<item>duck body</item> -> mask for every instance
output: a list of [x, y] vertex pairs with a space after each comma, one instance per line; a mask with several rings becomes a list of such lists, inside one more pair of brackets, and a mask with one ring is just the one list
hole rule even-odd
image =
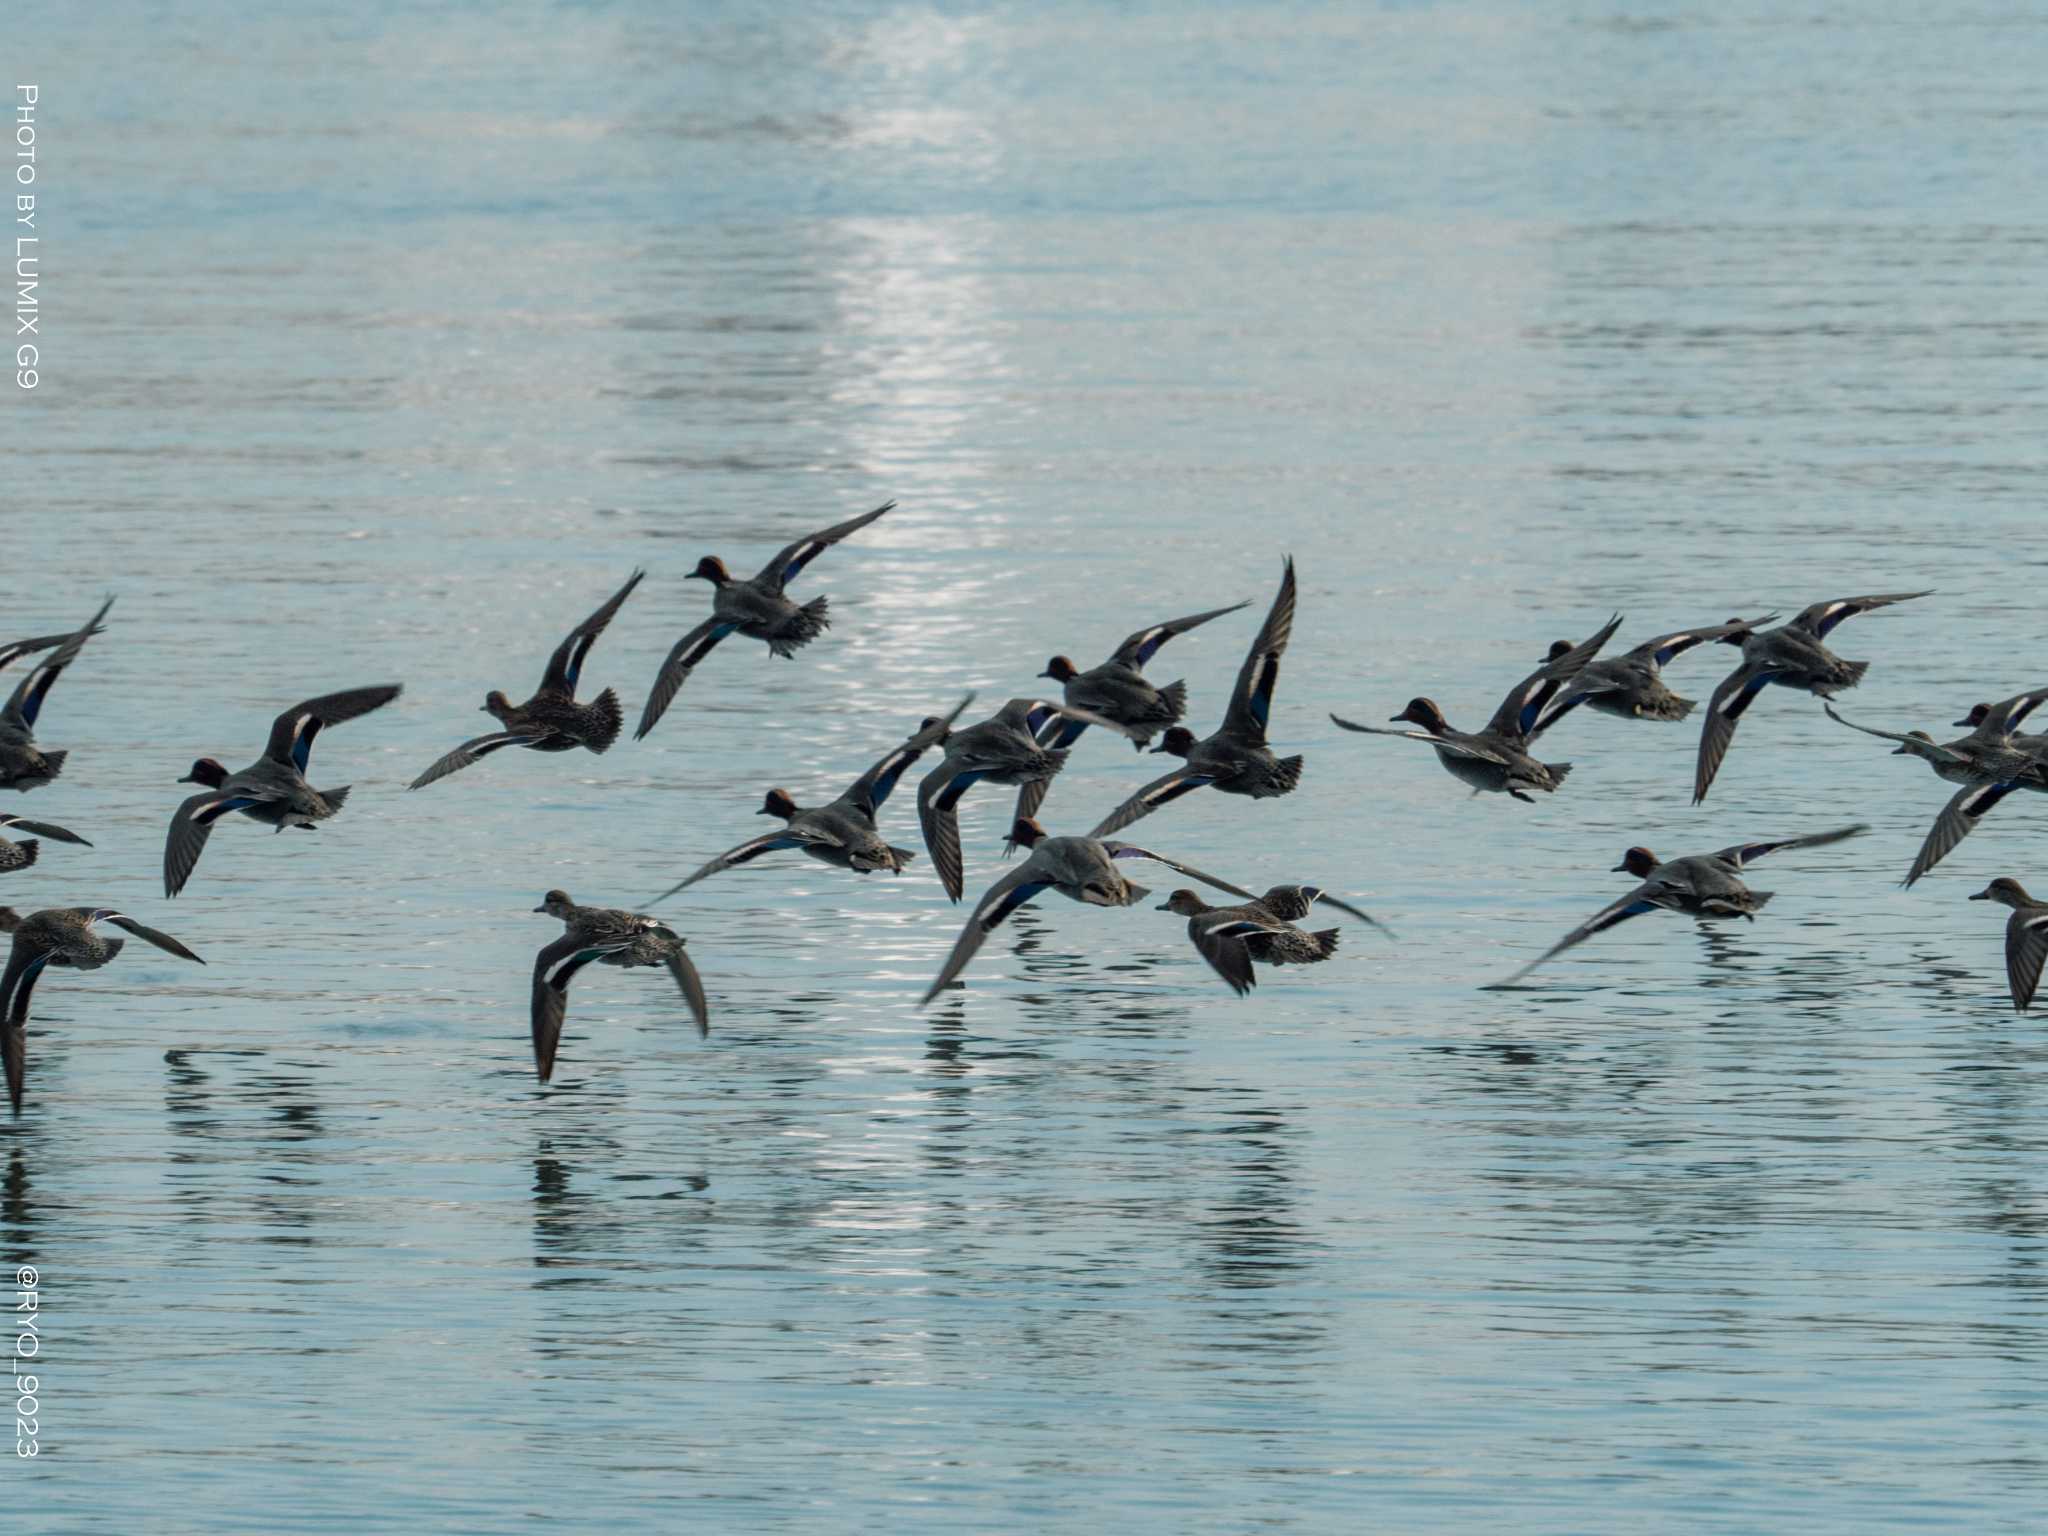
[[537, 1074], [541, 1083], [549, 1082], [558, 1053], [570, 982], [581, 969], [594, 962], [625, 968], [660, 967], [668, 971], [695, 1019], [700, 1035], [708, 1033], [708, 1003], [699, 973], [686, 950], [687, 940], [657, 918], [628, 910], [579, 905], [564, 890], [549, 890], [535, 911], [561, 920], [564, 934], [537, 953], [533, 969], [531, 999], [531, 1036]]
[[2048, 906], [2031, 897], [2018, 880], [2002, 876], [1968, 899], [1993, 901], [2012, 909], [2007, 923], [2005, 950], [2009, 988], [2015, 1011], [2024, 1013], [2035, 996], [2048, 950]]
[[[1585, 665], [1537, 730], [1546, 729], [1569, 711], [1582, 705], [1603, 714], [1630, 720], [1678, 721], [1688, 717], [1697, 703], [1674, 692], [1663, 680], [1662, 670], [1676, 656], [1710, 642], [1739, 646], [1758, 626], [1776, 617], [1775, 613], [1755, 620], [1734, 619], [1720, 625], [1698, 627], [1657, 636], [1618, 656], [1593, 660]], [[1571, 653], [1572, 643], [1560, 640], [1552, 645], [1548, 658], [1554, 662]]]
[[1277, 966], [1319, 963], [1332, 957], [1338, 946], [1340, 930], [1305, 931], [1292, 920], [1305, 915], [1318, 892], [1313, 887], [1283, 886], [1273, 888], [1265, 896], [1235, 905], [1213, 906], [1189, 889], [1176, 890], [1159, 909], [1188, 917], [1187, 937], [1211, 967], [1238, 995], [1245, 995], [1256, 985], [1254, 963]]
[[[0, 873], [27, 868], [35, 864], [39, 856], [40, 845], [37, 837], [24, 838], [17, 842], [0, 835]], [[59, 826], [16, 816], [0, 813], [0, 829], [16, 828], [64, 843], [90, 846], [87, 840]]]

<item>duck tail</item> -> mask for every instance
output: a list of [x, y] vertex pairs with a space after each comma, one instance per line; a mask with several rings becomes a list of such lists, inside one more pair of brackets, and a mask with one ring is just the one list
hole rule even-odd
[[1766, 905], [1772, 898], [1775, 893], [1771, 891], [1750, 891], [1751, 898], [1745, 915], [1752, 914]]
[[21, 839], [16, 845], [19, 852], [18, 858], [7, 867], [15, 869], [25, 868], [35, 864], [39, 855], [40, 843], [38, 839]]
[[1317, 943], [1320, 951], [1318, 959], [1327, 959], [1337, 951], [1341, 930], [1331, 929], [1314, 932], [1310, 935]]
[[1149, 888], [1126, 882], [1124, 905], [1133, 906], [1144, 900], [1151, 893]]
[[1296, 755], [1278, 761], [1273, 790], [1274, 795], [1284, 795], [1298, 788], [1304, 761], [1302, 756]]
[[320, 797], [328, 804], [328, 814], [331, 815], [339, 811], [349, 796], [352, 786], [345, 785], [334, 789], [318, 791]]
[[1545, 766], [1555, 782], [1561, 782], [1569, 776], [1573, 765], [1569, 762], [1545, 764]]
[[792, 657], [795, 651], [818, 637], [829, 627], [828, 597], [820, 596], [801, 608], [787, 619], [769, 642], [772, 654], [785, 658]]
[[889, 850], [892, 861], [891, 873], [899, 873], [917, 857], [915, 851], [901, 848], [890, 845]]
[[1843, 664], [1842, 673], [1844, 680], [1837, 685], [1842, 688], [1855, 688], [1867, 672], [1870, 663], [1866, 661], [1850, 661]]
[[1046, 778], [1055, 776], [1062, 771], [1070, 755], [1070, 748], [1052, 748], [1042, 750], [1042, 756], [1048, 764]]
[[[1185, 716], [1187, 705], [1187, 686], [1184, 680], [1177, 680], [1159, 689], [1158, 693], [1164, 707], [1163, 712], [1158, 716], [1157, 723], [1163, 726], [1177, 723]], [[1139, 749], [1143, 751], [1143, 744], [1138, 744]]]
[[591, 722], [584, 743], [594, 753], [602, 754], [615, 742], [623, 727], [623, 715], [620, 702], [615, 691], [608, 687], [590, 702], [586, 710]]
[[68, 756], [68, 749], [41, 753], [45, 777], [49, 779], [54, 779], [61, 775], [64, 762]]

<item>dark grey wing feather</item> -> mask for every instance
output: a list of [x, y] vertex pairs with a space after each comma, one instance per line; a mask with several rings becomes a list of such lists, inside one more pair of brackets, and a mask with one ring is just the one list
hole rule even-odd
[[1105, 841], [1102, 845], [1112, 859], [1139, 858], [1151, 860], [1216, 889], [1249, 901], [1259, 899], [1254, 893], [1163, 855], [1131, 844], [1115, 841]]
[[2021, 909], [2013, 912], [2008, 922], [2006, 940], [2006, 961], [2011, 994], [2016, 1011], [2024, 1011], [2030, 1004], [2036, 992], [2043, 967], [2044, 959], [2048, 959], [2048, 913], [2038, 909]]
[[123, 914], [106, 912], [100, 920], [108, 921], [158, 948], [176, 956], [196, 963], [205, 964], [204, 960], [172, 936], [147, 926]]
[[1291, 555], [1285, 562], [1282, 581], [1267, 616], [1249, 650], [1234, 685], [1222, 730], [1252, 741], [1264, 743], [1272, 699], [1277, 683], [1280, 661], [1289, 642], [1297, 604], [1297, 584]]
[[1656, 910], [1668, 904], [1668, 890], [1654, 875], [1627, 895], [1610, 904], [1571, 932], [1536, 959], [1523, 966], [1503, 982], [1491, 984], [1496, 987], [1513, 985], [1538, 967], [1589, 938], [1633, 917]]
[[733, 624], [712, 617], [692, 628], [677, 641], [665, 659], [643, 709], [643, 714], [635, 732], [636, 739], [642, 739], [654, 728], [694, 669], [715, 646], [733, 630]]
[[1235, 918], [1208, 921], [1198, 918], [1190, 922], [1190, 936], [1198, 952], [1216, 973], [1240, 996], [1248, 994], [1256, 984], [1255, 968], [1246, 940], [1248, 936], [1266, 930], [1266, 925], [1247, 919]]
[[1568, 652], [1546, 663], [1515, 686], [1505, 697], [1489, 721], [1486, 729], [1520, 741], [1536, 733], [1544, 710], [1563, 687], [1590, 663], [1622, 624], [1622, 615], [1616, 614], [1606, 625]]
[[302, 774], [306, 770], [312, 743], [321, 729], [358, 718], [393, 701], [403, 692], [400, 683], [349, 689], [309, 699], [281, 713], [274, 721], [263, 755], [274, 761], [296, 767]]
[[533, 975], [531, 1014], [532, 1041], [539, 1080], [545, 1084], [551, 1077], [565, 1016], [568, 985], [577, 972], [593, 961], [631, 947], [638, 935], [629, 934], [611, 939], [598, 939], [571, 931], [542, 949], [537, 955]]
[[1111, 658], [1112, 663], [1140, 670], [1167, 641], [1212, 620], [1249, 606], [1248, 600], [1228, 606], [1171, 620], [1134, 632], [1121, 642]]
[[1395, 730], [1357, 723], [1331, 713], [1330, 718], [1339, 727], [1353, 732], [1403, 738], [1428, 743], [1458, 756], [1509, 767], [1509, 759], [1502, 755], [1482, 748], [1472, 741], [1441, 737], [1426, 731]]
[[542, 683], [542, 689], [557, 689], [573, 694], [578, 686], [582, 666], [595, 643], [605, 630], [623, 603], [645, 576], [645, 570], [636, 569], [625, 584], [607, 601], [568, 634], [551, 656]]
[[708, 1036], [709, 1024], [708, 1000], [699, 973], [679, 940], [667, 955], [667, 968], [678, 986], [692, 1014], [701, 1036]]
[[1854, 824], [1843, 828], [1782, 840], [1735, 845], [1718, 851], [1713, 857], [1730, 863], [1739, 869], [1754, 861], [1771, 853], [1787, 849], [1824, 846], [1858, 836], [1869, 830], [1868, 824]]
[[799, 847], [809, 842], [825, 842], [830, 840], [820, 835], [810, 835], [785, 827], [755, 837], [713, 858], [683, 880], [649, 901], [649, 906], [665, 900], [713, 874], [749, 863], [768, 852]]
[[103, 629], [102, 621], [115, 600], [109, 597], [91, 621], [62, 639], [54, 653], [40, 662], [24, 676], [0, 713], [0, 718], [24, 731], [29, 731], [37, 721], [42, 703], [60, 675], [77, 657], [86, 641]]
[[1811, 605], [1792, 620], [1792, 626], [1801, 629], [1818, 639], [1824, 639], [1841, 622], [1877, 608], [1929, 595], [1932, 589], [1913, 592], [1871, 595], [1825, 601]]
[[1142, 787], [1087, 834], [1098, 839], [1129, 826], [1165, 804], [1212, 782], [1211, 776], [1197, 772], [1191, 767], [1184, 766]]
[[892, 499], [877, 508], [801, 539], [785, 547], [754, 578], [755, 584], [778, 593], [813, 559], [825, 549], [872, 523], [896, 507], [897, 503]]
[[[1838, 723], [1856, 731], [1879, 738], [1903, 743], [1910, 739], [1907, 735], [1863, 726], [1848, 720], [1838, 712], [1830, 702], [1823, 700], [1823, 707], [1826, 714]], [[1914, 745], [1921, 751], [1950, 764], [1962, 764], [1970, 761], [1966, 756], [1941, 744], [1915, 740]]]
[[880, 810], [902, 775], [918, 758], [947, 735], [953, 725], [976, 696], [971, 690], [947, 715], [932, 720], [874, 764], [842, 794], [841, 800], [861, 806], [871, 818]]
[[1908, 888], [1940, 862], [1973, 831], [1984, 816], [2018, 786], [2013, 781], [1967, 784], [1951, 798], [1928, 833], [1903, 883]]
[[533, 747], [548, 739], [553, 733], [544, 729], [526, 731], [498, 731], [465, 741], [436, 760], [409, 785], [409, 789], [416, 790], [474, 764], [483, 757], [506, 747], [515, 746]]
[[48, 823], [10, 815], [0, 815], [0, 827], [15, 828], [34, 836], [38, 836], [61, 842], [85, 846], [92, 846], [89, 841], [67, 829]]
[[208, 790], [185, 799], [175, 812], [167, 834], [163, 870], [166, 896], [175, 897], [187, 882], [205, 847], [214, 823], [222, 816], [261, 802], [263, 797], [239, 791], [231, 779], [228, 787]]
[[1028, 860], [1006, 874], [987, 890], [977, 904], [936, 978], [919, 1001], [920, 1009], [960, 975], [990, 933], [1013, 912], [1045, 888], [1047, 884], [1035, 863]]
[[1732, 742], [1737, 722], [1762, 689], [1776, 674], [1765, 668], [1746, 661], [1716, 687], [1707, 709], [1697, 756], [1693, 804], [1701, 803], [1712, 784]]

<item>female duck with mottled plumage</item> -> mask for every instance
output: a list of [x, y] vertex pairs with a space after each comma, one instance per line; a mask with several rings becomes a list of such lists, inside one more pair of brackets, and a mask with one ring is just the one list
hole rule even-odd
[[2009, 988], [2015, 1011], [2025, 1012], [2037, 990], [2044, 963], [2048, 958], [2048, 906], [2032, 898], [2016, 878], [2000, 877], [1968, 899], [1993, 901], [2012, 909], [2007, 923], [2005, 948]]
[[1300, 755], [1279, 759], [1268, 747], [1268, 725], [1282, 657], [1290, 639], [1298, 600], [1294, 564], [1290, 556], [1285, 560], [1282, 580], [1273, 603], [1240, 668], [1222, 724], [1208, 737], [1199, 739], [1179, 724], [1167, 730], [1160, 745], [1151, 750], [1184, 758], [1182, 766], [1142, 787], [1094, 827], [1091, 836], [1099, 838], [1127, 827], [1174, 800], [1202, 787], [1251, 798], [1273, 798], [1291, 793], [1299, 783], [1304, 761]]
[[1249, 891], [1155, 852], [1126, 843], [1073, 836], [1051, 837], [1037, 821], [1025, 820], [1012, 827], [1011, 841], [1030, 850], [1030, 856], [990, 887], [978, 901], [966, 925], [919, 1006], [925, 1006], [960, 975], [994, 928], [1038, 895], [1050, 889], [1079, 903], [1107, 907], [1129, 907], [1142, 900], [1149, 892], [1129, 880], [1119, 868], [1119, 861], [1134, 859], [1152, 860], [1198, 881], [1247, 900], [1256, 900]]
[[645, 738], [659, 721], [693, 670], [722, 639], [735, 632], [766, 643], [774, 656], [789, 658], [828, 628], [828, 598], [821, 596], [800, 607], [785, 595], [785, 587], [821, 552], [885, 515], [897, 505], [893, 499], [871, 511], [789, 544], [752, 578], [735, 578], [718, 556], [703, 556], [689, 576], [709, 581], [715, 589], [713, 615], [679, 638], [663, 663], [636, 729], [636, 739]]
[[0, 872], [9, 872], [30, 867], [36, 863], [40, 849], [38, 837], [81, 846], [92, 846], [87, 840], [57, 825], [6, 814], [0, 812], [0, 829], [17, 828], [36, 835], [24, 838], [18, 842], [0, 836]]
[[235, 811], [283, 831], [286, 826], [308, 828], [339, 813], [351, 786], [316, 791], [304, 777], [313, 743], [322, 728], [352, 720], [390, 703], [403, 691], [399, 684], [352, 689], [314, 698], [286, 710], [274, 720], [263, 756], [247, 768], [231, 773], [215, 758], [200, 758], [178, 782], [195, 782], [208, 787], [179, 804], [167, 833], [163, 871], [166, 896], [176, 896], [189, 879], [218, 818]]
[[832, 802], [809, 808], [801, 807], [786, 789], [770, 788], [757, 814], [779, 817], [785, 826], [751, 839], [719, 855], [648, 903], [659, 903], [714, 873], [748, 864], [770, 852], [795, 849], [825, 863], [860, 874], [883, 870], [898, 875], [916, 856], [913, 851], [891, 846], [878, 831], [877, 815], [905, 771], [932, 746], [946, 739], [951, 726], [975, 696], [971, 692], [945, 717], [926, 717], [917, 731], [872, 766]]
[[26, 1028], [33, 988], [44, 968], [52, 966], [83, 970], [97, 969], [115, 959], [126, 941], [94, 933], [95, 924], [108, 922], [177, 957], [203, 964], [201, 958], [175, 939], [109, 907], [49, 908], [24, 917], [11, 907], [0, 907], [0, 933], [11, 933], [12, 943], [4, 975], [0, 975], [0, 1055], [4, 1055], [7, 1084], [14, 1113], [20, 1112], [26, 1076]]
[[[60, 675], [77, 657], [87, 640], [104, 629], [102, 622], [115, 601], [111, 596], [88, 624], [60, 639], [52, 654], [28, 671], [0, 711], [0, 787], [26, 791], [44, 786], [60, 776], [68, 751], [44, 751], [35, 745], [34, 728], [48, 694]], [[0, 650], [0, 667], [23, 654], [50, 647], [47, 638], [18, 642]]]
[[621, 589], [567, 635], [552, 654], [538, 690], [526, 701], [515, 706], [501, 690], [490, 690], [482, 708], [500, 721], [503, 729], [464, 742], [431, 765], [408, 786], [415, 790], [470, 765], [489, 754], [511, 746], [545, 752], [564, 752], [580, 747], [599, 755], [608, 750], [622, 730], [623, 718], [617, 693], [608, 687], [588, 703], [579, 703], [575, 697], [583, 665], [597, 640], [646, 573], [636, 569]]
[[1362, 910], [1327, 895], [1314, 885], [1288, 884], [1271, 887], [1262, 897], [1234, 906], [1212, 906], [1190, 888], [1175, 889], [1158, 909], [1188, 917], [1187, 934], [1204, 961], [1241, 997], [1255, 986], [1254, 962], [1275, 966], [1318, 963], [1330, 958], [1337, 949], [1341, 930], [1306, 931], [1297, 926], [1318, 900], [1358, 918], [1392, 937], [1390, 930]]
[[685, 950], [686, 940], [655, 917], [626, 910], [578, 906], [564, 890], [549, 890], [535, 910], [564, 922], [565, 934], [539, 952], [534, 965], [531, 1006], [532, 1041], [538, 1078], [545, 1085], [551, 1078], [565, 1017], [568, 986], [575, 974], [592, 961], [627, 968], [660, 966], [670, 971], [703, 1036], [708, 1033], [708, 1001], [698, 972]]
[[[1741, 646], [1750, 633], [1779, 615], [1768, 614], [1753, 620], [1732, 619], [1725, 624], [1685, 630], [1658, 636], [1621, 655], [1589, 662], [1561, 695], [1532, 734], [1540, 734], [1580, 705], [1623, 719], [1682, 721], [1696, 708], [1696, 701], [1677, 695], [1662, 680], [1662, 668], [1679, 655], [1709, 642]], [[1551, 644], [1547, 660], [1560, 661], [1574, 650], [1573, 642], [1562, 639]]]
[[1527, 748], [1563, 710], [1544, 718], [1547, 707], [1579, 675], [1622, 624], [1618, 614], [1589, 639], [1552, 658], [1512, 689], [1483, 730], [1469, 733], [1453, 729], [1434, 700], [1418, 696], [1391, 719], [1420, 725], [1420, 731], [1393, 731], [1356, 723], [1332, 713], [1331, 720], [1345, 730], [1423, 741], [1433, 745], [1444, 769], [1477, 792], [1505, 793], [1518, 800], [1533, 803], [1532, 791], [1553, 794], [1571, 771], [1571, 763], [1545, 763], [1535, 758]]

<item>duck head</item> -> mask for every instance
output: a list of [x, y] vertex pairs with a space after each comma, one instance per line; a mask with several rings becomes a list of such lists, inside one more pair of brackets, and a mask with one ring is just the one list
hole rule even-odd
[[703, 556], [697, 565], [688, 575], [688, 579], [701, 578], [721, 587], [733, 580], [722, 560], [718, 556]]
[[1166, 731], [1159, 745], [1150, 749], [1152, 753], [1167, 753], [1185, 758], [1191, 753], [1196, 743], [1196, 739], [1190, 730], [1182, 726], [1173, 726]]
[[186, 775], [176, 781], [182, 783], [197, 783], [207, 787], [218, 788], [227, 780], [228, 772], [220, 762], [210, 758], [202, 758], [195, 761]]
[[2035, 905], [2022, 885], [2008, 876], [1995, 879], [1983, 890], [1971, 896], [1970, 900], [1989, 900], [2016, 908]]
[[1441, 733], [1448, 730], [1449, 726], [1439, 706], [1430, 698], [1418, 697], [1411, 700], [1404, 710], [1389, 719], [1394, 722], [1406, 722], [1413, 723], [1432, 733]]
[[1156, 910], [1172, 912], [1180, 915], [1192, 917], [1208, 910], [1208, 905], [1197, 892], [1188, 888], [1180, 888], [1171, 892], [1166, 901], [1158, 906]]
[[1621, 861], [1612, 872], [1625, 872], [1644, 879], [1659, 863], [1653, 852], [1646, 847], [1635, 846], [1626, 850]]
[[542, 913], [559, 918], [565, 918], [573, 903], [568, 893], [560, 889], [551, 889], [545, 893], [542, 904], [531, 910], [537, 913]]
[[1546, 655], [1546, 661], [1553, 662], [1570, 653], [1574, 648], [1572, 642], [1565, 640], [1559, 640], [1552, 643]]
[[[912, 736], [920, 735], [943, 723], [942, 717], [928, 716], [923, 718], [917, 731]], [[940, 731], [935, 738], [935, 744], [943, 747], [950, 739], [952, 733], [949, 727]]]
[[24, 920], [13, 907], [0, 907], [0, 933], [12, 932], [21, 926]]
[[1048, 836], [1042, 825], [1034, 818], [1017, 818], [1010, 833], [1010, 841], [1017, 845], [1028, 849], [1034, 848]]
[[502, 720], [511, 712], [512, 704], [506, 695], [500, 690], [493, 690], [487, 693], [485, 702], [480, 709]]
[[1972, 707], [1966, 716], [1954, 722], [1954, 726], [1963, 726], [1976, 727], [1981, 726], [1990, 713], [1991, 706], [1986, 703], [1978, 703]]
[[1064, 683], [1078, 676], [1079, 672], [1072, 660], [1064, 655], [1055, 655], [1049, 661], [1046, 668], [1037, 676], [1054, 680]]
[[1930, 756], [1936, 745], [1930, 735], [1924, 731], [1915, 730], [1905, 733], [1905, 740], [1893, 750], [1892, 755]]
[[789, 792], [781, 788], [772, 788], [765, 794], [763, 803], [756, 814], [776, 816], [786, 820], [797, 814], [798, 806]]
[[1731, 617], [1726, 623], [1743, 626], [1721, 637], [1718, 642], [1741, 649], [1754, 632], [1745, 621], [1737, 617]]

